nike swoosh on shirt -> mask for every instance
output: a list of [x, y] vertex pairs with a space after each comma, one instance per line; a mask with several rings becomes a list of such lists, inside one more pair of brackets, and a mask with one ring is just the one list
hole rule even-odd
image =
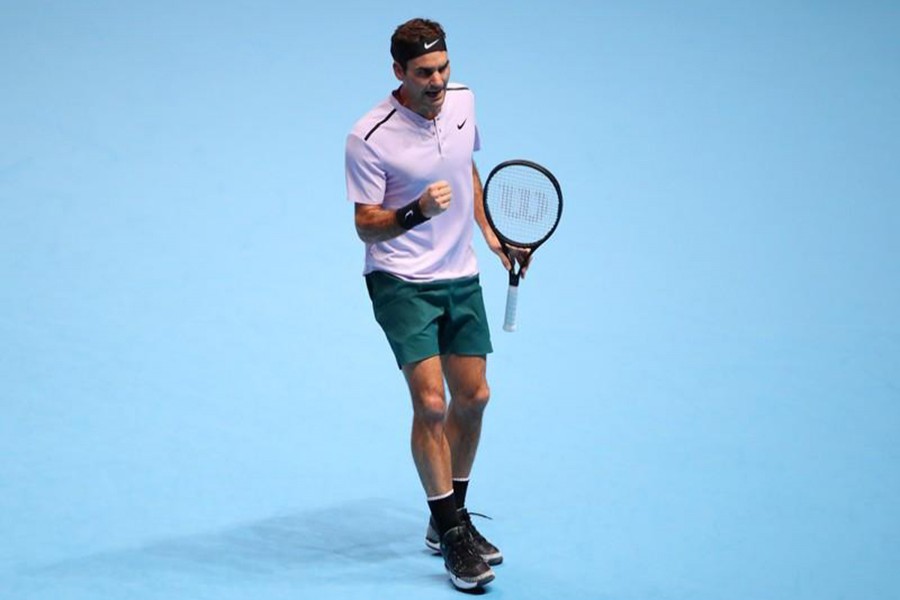
[[457, 129], [460, 130], [464, 127], [467, 121], [467, 119], [461, 123], [457, 125]]

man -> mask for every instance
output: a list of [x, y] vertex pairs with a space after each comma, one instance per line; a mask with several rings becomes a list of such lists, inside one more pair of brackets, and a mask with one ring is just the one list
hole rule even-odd
[[[507, 270], [511, 264], [485, 219], [481, 181], [472, 156], [480, 146], [472, 92], [462, 85], [449, 84], [450, 68], [444, 30], [437, 22], [415, 18], [399, 26], [390, 40], [394, 74], [401, 85], [357, 122], [346, 140], [346, 175], [349, 200], [355, 203], [355, 227], [366, 248], [364, 272], [377, 323], [382, 327], [408, 385], [413, 406], [412, 455], [432, 513], [425, 544], [441, 553], [452, 583], [461, 590], [480, 587], [495, 579], [491, 566], [502, 562], [502, 553], [474, 528], [464, 502], [480, 436], [483, 413], [490, 397], [486, 375], [486, 356], [492, 349], [472, 242], [473, 222], [477, 222], [489, 247], [499, 256]], [[512, 256], [527, 267], [527, 255]], [[445, 402], [445, 383], [450, 392], [450, 403]]]

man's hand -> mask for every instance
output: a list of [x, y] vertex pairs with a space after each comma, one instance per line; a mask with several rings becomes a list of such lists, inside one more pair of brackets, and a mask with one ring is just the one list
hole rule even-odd
[[510, 254], [513, 260], [519, 265], [520, 272], [519, 274], [524, 280], [526, 272], [530, 265], [532, 256], [531, 250], [512, 246], [510, 249]]
[[429, 185], [419, 199], [419, 205], [423, 214], [429, 218], [436, 216], [447, 210], [450, 204], [452, 196], [451, 188], [448, 182], [442, 180], [433, 183]]
[[509, 271], [512, 265], [509, 258], [503, 249], [498, 238], [491, 229], [486, 227], [483, 231], [483, 234], [486, 242], [491, 251], [499, 257], [505, 269]]
[[508, 271], [512, 269], [513, 261], [518, 264], [520, 269], [520, 275], [523, 279], [531, 260], [531, 250], [511, 246], [509, 254], [505, 253], [498, 238], [490, 228], [485, 228], [483, 232], [486, 242], [491, 251], [495, 253], [500, 259], [504, 267]]

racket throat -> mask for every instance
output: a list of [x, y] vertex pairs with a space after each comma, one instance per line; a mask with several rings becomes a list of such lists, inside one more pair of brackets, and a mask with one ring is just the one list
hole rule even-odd
[[517, 269], [513, 266], [509, 271], [509, 286], [514, 287], [518, 287], [520, 278], [520, 274], [521, 268]]

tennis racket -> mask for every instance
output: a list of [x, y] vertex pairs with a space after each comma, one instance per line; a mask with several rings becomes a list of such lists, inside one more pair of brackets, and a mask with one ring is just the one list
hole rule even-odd
[[552, 173], [543, 166], [528, 160], [510, 160], [501, 163], [492, 169], [484, 185], [484, 203], [486, 216], [490, 226], [499, 239], [502, 249], [510, 261], [509, 284], [503, 329], [510, 332], [515, 331], [517, 326], [516, 318], [519, 282], [521, 266], [517, 267], [511, 251], [514, 248], [528, 250], [528, 261], [534, 253], [555, 231], [561, 217], [563, 202], [560, 185]]

